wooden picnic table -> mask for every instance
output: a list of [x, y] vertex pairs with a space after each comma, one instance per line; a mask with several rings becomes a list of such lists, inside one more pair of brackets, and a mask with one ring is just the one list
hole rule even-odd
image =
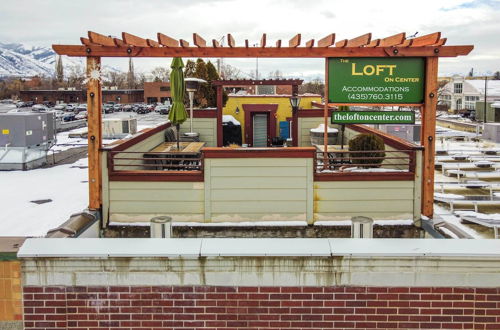
[[180, 150], [177, 150], [177, 142], [164, 142], [143, 155], [147, 158], [151, 158], [154, 163], [158, 165], [156, 170], [199, 170], [201, 167], [201, 149], [205, 146], [205, 142], [179, 142]]
[[177, 150], [177, 142], [164, 142], [153, 149], [148, 153], [165, 153], [163, 152], [172, 153], [197, 153], [201, 152], [201, 149], [205, 146], [205, 142], [181, 142], [179, 143], [181, 150]]

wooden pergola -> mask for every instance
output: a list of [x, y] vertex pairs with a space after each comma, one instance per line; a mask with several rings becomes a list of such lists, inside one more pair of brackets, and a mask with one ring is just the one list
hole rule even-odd
[[[272, 46], [267, 41], [267, 35], [263, 34], [257, 47], [252, 47], [253, 42], [244, 39], [243, 45], [237, 45], [232, 34], [227, 34], [227, 45], [223, 46], [214, 39], [210, 42], [193, 32], [193, 45], [182, 39], [175, 39], [162, 33], [157, 33], [156, 40], [139, 37], [123, 31], [121, 39], [89, 31], [88, 36], [80, 38], [81, 45], [52, 45], [54, 51], [60, 55], [87, 57], [88, 88], [87, 92], [88, 108], [89, 170], [89, 209], [100, 209], [102, 200], [101, 191], [101, 161], [99, 151], [102, 145], [101, 119], [102, 95], [99, 73], [101, 57], [190, 57], [289, 58], [381, 57], [416, 57], [425, 58], [425, 96], [423, 104], [413, 104], [421, 108], [422, 118], [421, 142], [424, 148], [423, 161], [422, 214], [432, 217], [433, 212], [435, 135], [437, 92], [438, 57], [455, 57], [468, 54], [473, 50], [473, 45], [446, 46], [447, 38], [442, 38], [440, 32], [433, 33], [416, 38], [407, 38], [404, 32], [380, 39], [373, 39], [371, 32], [354, 38], [336, 41], [336, 35], [332, 33], [318, 40], [311, 39], [302, 44], [301, 34], [297, 34], [286, 43], [279, 39]], [[324, 103], [325, 130], [328, 125], [328, 102]], [[325, 96], [328, 95], [328, 80], [326, 71]], [[396, 105], [380, 103], [376, 105]]]

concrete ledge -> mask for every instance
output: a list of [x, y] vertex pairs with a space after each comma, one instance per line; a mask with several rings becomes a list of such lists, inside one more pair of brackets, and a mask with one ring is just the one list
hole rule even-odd
[[102, 285], [149, 285], [268, 286], [375, 286], [496, 287], [500, 281], [500, 241], [488, 240], [412, 240], [382, 239], [366, 240], [344, 239], [97, 239], [30, 239], [22, 248], [18, 256], [22, 259], [23, 285], [40, 286], [54, 285], [71, 286]]

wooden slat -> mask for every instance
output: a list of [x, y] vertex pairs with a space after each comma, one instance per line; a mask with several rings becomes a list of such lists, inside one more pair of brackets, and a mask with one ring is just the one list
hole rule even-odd
[[375, 47], [379, 46], [380, 42], [380, 39], [374, 39], [376, 40], [372, 40], [368, 45], [365, 46], [368, 47]]
[[147, 43], [150, 47], [160, 47], [160, 45], [157, 41], [150, 39], [146, 39]]
[[235, 47], [235, 42], [234, 37], [230, 34], [228, 34], [227, 37], [228, 46], [231, 48]]
[[157, 33], [157, 37], [159, 44], [160, 44], [167, 47], [178, 47], [179, 45], [179, 41], [166, 35], [161, 33]]
[[318, 41], [317, 46], [320, 47], [328, 47], [334, 45], [335, 41], [335, 33], [332, 33], [323, 38]]
[[338, 48], [346, 47], [348, 40], [346, 39], [339, 41], [335, 43], [335, 47], [340, 47]]
[[260, 47], [262, 48], [266, 47], [266, 43], [267, 39], [266, 41], [267, 37], [265, 33], [264, 33], [261, 38], [260, 43]]
[[124, 42], [122, 42], [124, 41], [118, 38], [113, 38], [113, 40], [116, 46], [120, 47], [124, 47], [129, 46]]
[[110, 46], [114, 47], [116, 45], [111, 37], [108, 37], [98, 33], [90, 31], [88, 31], [88, 36], [91, 43], [92, 41], [92, 43], [104, 46]]
[[432, 45], [433, 46], [442, 46], [446, 44], [447, 38], [441, 38], [437, 43]]
[[300, 45], [301, 41], [301, 35], [300, 33], [296, 35], [291, 39], [289, 41], [289, 47], [298, 47]]
[[429, 46], [438, 43], [441, 36], [441, 32], [436, 32], [434, 33], [429, 34], [416, 38], [414, 38], [411, 47]]
[[404, 32], [402, 33], [396, 34], [385, 38], [381, 40], [379, 46], [382, 47], [388, 47], [398, 45], [403, 43], [405, 39], [406, 35]]
[[314, 39], [310, 39], [312, 40], [307, 41], [305, 46], [309, 48], [312, 48], [314, 45], [315, 40]]
[[195, 46], [200, 47], [206, 47], [206, 41], [200, 36], [196, 33], [193, 33], [193, 42]]
[[249, 43], [248, 39], [245, 39], [245, 48], [249, 48]]
[[122, 38], [125, 43], [129, 45], [140, 47], [149, 47], [149, 46], [146, 40], [142, 38], [131, 34], [126, 32], [122, 32]]
[[276, 46], [277, 48], [281, 48], [282, 41], [281, 40], [277, 40], [276, 42]]
[[187, 40], [181, 39], [179, 40], [180, 46], [184, 48], [189, 47], [189, 42], [185, 41]]
[[358, 47], [366, 45], [370, 43], [371, 39], [371, 33], [367, 33], [367, 34], [362, 35], [352, 39], [348, 40], [346, 47]]
[[213, 39], [212, 41], [212, 45], [215, 49], [216, 48], [220, 47], [220, 44], [217, 40]]
[[412, 45], [413, 41], [413, 39], [408, 39], [404, 40], [400, 45], [396, 45], [399, 47], [408, 47]]
[[439, 53], [435, 53], [435, 47], [398, 47], [398, 54], [393, 54], [394, 47], [358, 47], [346, 49], [347, 48], [328, 47], [324, 48], [316, 47], [310, 48], [300, 47], [294, 48], [284, 47], [280, 48], [270, 47], [263, 48], [251, 47], [239, 47], [231, 48], [227, 47], [215, 48], [209, 47], [201, 49], [196, 47], [186, 47], [182, 48], [178, 47], [162, 47], [158, 48], [154, 47], [132, 47], [130, 53], [127, 52], [128, 47], [110, 47], [94, 46], [72, 45], [53, 45], [52, 47], [57, 54], [62, 55], [85, 57], [88, 56], [87, 49], [89, 49], [92, 56], [111, 57], [128, 57], [132, 56], [137, 57], [196, 57], [211, 58], [221, 57], [242, 58], [248, 57], [271, 58], [283, 58], [287, 57], [294, 58], [357, 57], [400, 57], [404, 56], [421, 57], [433, 56], [446, 57], [454, 57], [468, 54], [473, 50], [474, 46], [470, 45], [450, 46], [443, 46], [439, 47]]
[[98, 45], [93, 43], [87, 38], [81, 37], [80, 40], [83, 45], [91, 46], [92, 45]]

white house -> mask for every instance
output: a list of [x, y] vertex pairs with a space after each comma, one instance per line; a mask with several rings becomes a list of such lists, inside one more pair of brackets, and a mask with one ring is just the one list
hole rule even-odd
[[456, 75], [441, 89], [439, 96], [439, 104], [446, 105], [449, 107], [450, 111], [455, 112], [463, 109], [472, 110], [476, 110], [476, 101], [484, 101], [485, 84], [486, 82], [487, 90], [487, 102], [500, 101], [500, 80], [489, 80], [485, 81], [484, 79], [470, 80], [460, 76]]

